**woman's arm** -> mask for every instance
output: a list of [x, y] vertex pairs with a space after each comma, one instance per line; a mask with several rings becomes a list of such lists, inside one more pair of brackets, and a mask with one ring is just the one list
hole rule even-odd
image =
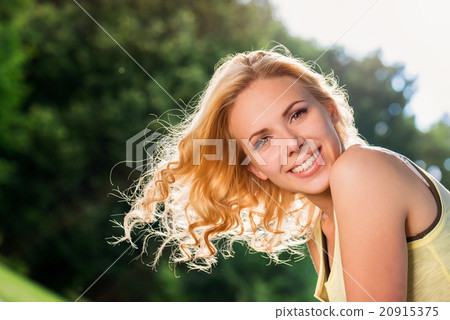
[[330, 181], [331, 190], [335, 212], [338, 222], [341, 252], [347, 301], [406, 301], [407, 287], [407, 270], [408, 260], [405, 229], [405, 223], [409, 208], [408, 191], [408, 181], [404, 166], [392, 155], [381, 151], [363, 147], [353, 147], [344, 152], [333, 165]]
[[317, 273], [318, 274], [319, 273], [320, 263], [320, 258], [318, 249], [314, 239], [312, 239], [307, 242], [308, 249], [314, 266]]

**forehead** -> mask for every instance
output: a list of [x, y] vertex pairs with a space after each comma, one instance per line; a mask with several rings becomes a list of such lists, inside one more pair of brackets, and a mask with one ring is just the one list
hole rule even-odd
[[254, 131], [268, 123], [276, 118], [281, 117], [282, 112], [293, 102], [303, 100], [309, 103], [313, 98], [307, 90], [302, 87], [300, 81], [296, 81], [296, 78], [290, 77], [275, 77], [277, 78], [259, 79], [255, 81], [247, 88], [240, 93], [231, 111], [229, 122], [229, 130], [232, 136], [236, 138], [247, 138], [247, 132]]

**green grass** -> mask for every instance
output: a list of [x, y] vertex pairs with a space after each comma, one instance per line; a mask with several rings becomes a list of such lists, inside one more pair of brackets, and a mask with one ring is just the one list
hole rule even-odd
[[29, 302], [36, 301], [40, 302], [61, 301], [67, 301], [61, 297], [31, 280], [0, 263], [0, 300], [14, 302]]

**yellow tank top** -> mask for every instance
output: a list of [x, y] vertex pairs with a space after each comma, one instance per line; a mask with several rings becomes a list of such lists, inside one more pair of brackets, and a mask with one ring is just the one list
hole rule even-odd
[[[450, 261], [450, 192], [431, 175], [403, 156], [395, 154], [407, 164], [414, 167], [427, 182], [438, 206], [438, 215], [436, 220], [427, 230], [416, 236], [408, 239], [408, 270], [407, 301], [450, 301], [450, 277], [449, 273]], [[320, 223], [314, 233], [314, 237], [320, 254], [320, 262], [316, 287], [314, 296], [321, 301], [340, 302], [346, 302], [346, 297], [339, 242], [338, 224], [334, 213], [335, 227], [335, 244], [333, 262], [331, 272], [327, 270], [326, 255], [323, 244], [325, 243]]]

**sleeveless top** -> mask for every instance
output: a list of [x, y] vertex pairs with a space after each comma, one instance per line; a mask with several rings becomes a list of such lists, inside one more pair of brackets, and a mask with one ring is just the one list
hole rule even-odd
[[[450, 192], [431, 175], [407, 158], [389, 150], [383, 149], [394, 154], [407, 165], [429, 186], [438, 206], [438, 214], [436, 219], [430, 227], [416, 236], [407, 238], [408, 258], [407, 301], [450, 301], [450, 277], [449, 273], [450, 261]], [[336, 214], [334, 214], [335, 228], [335, 244], [333, 262], [331, 271], [329, 271], [325, 236], [322, 232], [320, 220], [313, 235], [319, 251], [320, 260], [317, 283], [314, 296], [321, 301], [328, 302], [346, 302], [346, 296], [339, 241], [339, 234]]]

